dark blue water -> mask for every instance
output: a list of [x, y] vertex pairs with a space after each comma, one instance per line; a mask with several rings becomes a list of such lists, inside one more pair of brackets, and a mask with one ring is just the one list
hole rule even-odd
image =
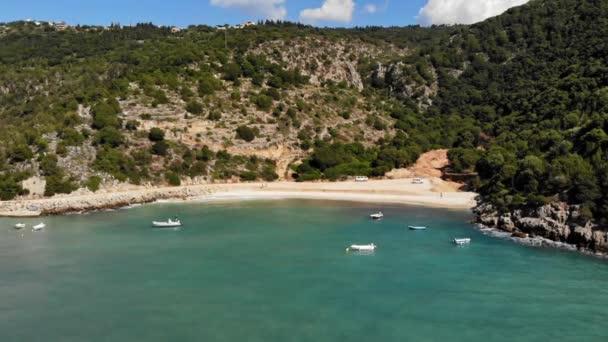
[[[158, 204], [131, 209], [85, 215], [44, 218], [48, 229], [39, 233], [13, 231], [14, 219], [0, 219], [0, 271], [0, 341], [442, 341], [608, 341], [608, 263], [571, 252], [526, 247], [482, 235], [468, 224], [469, 212], [416, 207], [311, 201], [277, 201], [273, 202]], [[151, 220], [165, 219], [177, 214], [186, 225], [182, 230], [151, 229]], [[345, 253], [346, 246], [374, 242], [379, 248], [374, 254]], [[472, 245], [458, 248], [449, 242], [453, 237], [472, 237]], [[387, 215], [383, 221], [369, 221], [367, 215], [380, 209]], [[428, 225], [427, 231], [408, 231], [406, 225]], [[41, 219], [25, 221], [31, 226]]]

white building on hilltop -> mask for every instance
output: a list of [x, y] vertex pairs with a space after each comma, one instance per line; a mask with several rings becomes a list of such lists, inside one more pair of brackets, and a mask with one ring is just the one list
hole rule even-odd
[[250, 26], [254, 26], [258, 24], [256, 23], [251, 21], [247, 21], [247, 22], [239, 24], [233, 27], [234, 28], [236, 28], [241, 29]]

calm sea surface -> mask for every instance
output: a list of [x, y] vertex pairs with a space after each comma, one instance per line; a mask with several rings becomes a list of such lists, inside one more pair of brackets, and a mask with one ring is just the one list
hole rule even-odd
[[[404, 206], [285, 200], [269, 202], [154, 204], [127, 210], [42, 218], [48, 227], [43, 232], [13, 231], [14, 219], [0, 219], [0, 341], [439, 341], [608, 341], [608, 262], [568, 252], [527, 247], [482, 235], [468, 224], [469, 212]], [[186, 225], [181, 230], [153, 229], [149, 222], [178, 215]], [[345, 253], [345, 248], [352, 243], [377, 243], [375, 254]], [[453, 237], [472, 237], [472, 245], [458, 248], [449, 242]], [[373, 223], [366, 215], [381, 209], [387, 218]], [[428, 231], [408, 231], [407, 224], [429, 226]], [[41, 219], [25, 220], [30, 227]]]

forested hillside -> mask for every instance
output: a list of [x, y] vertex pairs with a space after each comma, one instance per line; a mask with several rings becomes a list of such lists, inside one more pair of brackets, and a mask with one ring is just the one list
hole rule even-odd
[[443, 114], [453, 113], [466, 118], [474, 118], [480, 130], [461, 137], [450, 154], [459, 168], [476, 168], [481, 179], [479, 191], [501, 209], [511, 209], [525, 205], [535, 206], [561, 199], [572, 204], [583, 204], [582, 214], [605, 222], [608, 212], [608, 91], [608, 1], [559, 0], [531, 1], [527, 6], [512, 9], [503, 15], [468, 28], [464, 37], [465, 47], [471, 54], [469, 58], [470, 66], [458, 79], [443, 76], [437, 102], [437, 111]]
[[602, 221], [608, 210], [608, 2], [587, 0], [533, 0], [498, 17], [471, 26], [382, 28], [320, 29], [302, 25], [268, 22], [241, 29], [220, 30], [205, 26], [193, 26], [177, 32], [147, 24], [130, 27], [73, 27], [62, 31], [21, 21], [0, 26], [0, 197], [7, 200], [25, 192], [19, 182], [35, 175], [46, 179], [46, 195], [69, 192], [84, 185], [93, 190], [112, 179], [134, 183], [175, 184], [198, 177], [213, 179], [271, 180], [287, 176], [298, 180], [337, 179], [356, 174], [379, 176], [392, 169], [409, 165], [423, 152], [435, 148], [451, 148], [452, 171], [479, 174], [472, 182], [485, 199], [506, 210], [528, 205], [534, 206], [560, 199], [584, 205], [584, 214]]

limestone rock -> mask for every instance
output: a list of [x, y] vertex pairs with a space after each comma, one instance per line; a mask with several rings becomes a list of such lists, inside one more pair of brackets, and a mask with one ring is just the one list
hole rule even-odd
[[580, 205], [569, 205], [564, 202], [555, 202], [533, 209], [527, 208], [515, 210], [511, 213], [500, 215], [491, 205], [482, 202], [473, 210], [478, 222], [489, 227], [494, 227], [507, 232], [512, 232], [514, 237], [523, 238], [528, 236], [548, 239], [560, 243], [565, 243], [575, 246], [580, 249], [591, 250], [597, 252], [608, 252], [608, 232], [602, 230], [592, 222], [583, 218], [580, 213]]

